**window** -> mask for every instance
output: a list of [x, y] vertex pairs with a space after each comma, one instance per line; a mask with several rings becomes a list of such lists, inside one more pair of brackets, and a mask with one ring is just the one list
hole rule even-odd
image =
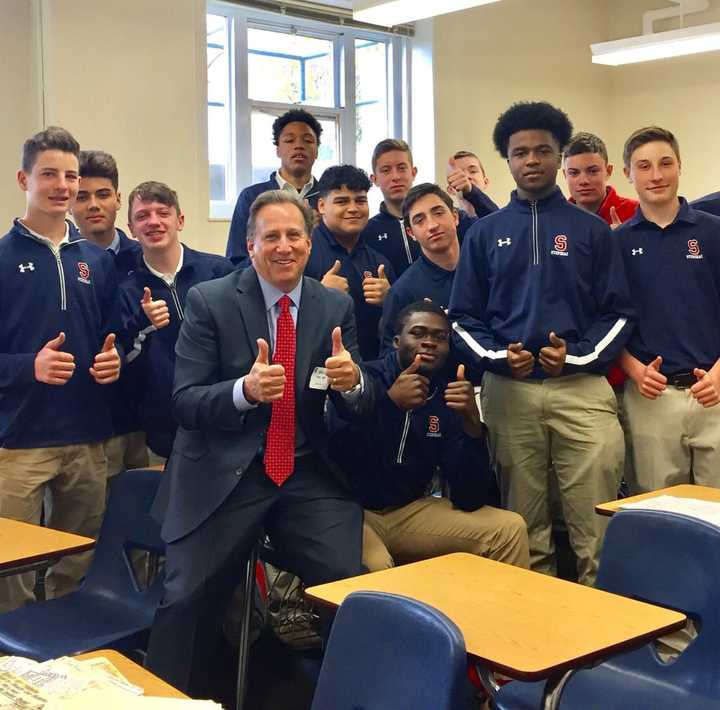
[[313, 171], [317, 178], [328, 166], [344, 162], [355, 164], [369, 172], [372, 151], [377, 141], [390, 136], [408, 139], [409, 73], [409, 40], [405, 37], [280, 15], [211, 1], [207, 17], [208, 141], [211, 217], [224, 218], [231, 216], [238, 193], [246, 186], [266, 179], [278, 165], [271, 127], [277, 117], [292, 107], [303, 106], [319, 120], [323, 128], [319, 155]]

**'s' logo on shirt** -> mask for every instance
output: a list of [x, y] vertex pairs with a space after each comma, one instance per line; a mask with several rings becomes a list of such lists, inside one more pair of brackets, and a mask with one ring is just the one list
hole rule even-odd
[[431, 414], [428, 418], [428, 429], [426, 437], [438, 438], [442, 436], [440, 429], [440, 422], [439, 417]]
[[686, 256], [687, 259], [703, 259], [703, 257], [698, 240], [694, 239], [690, 239], [688, 242], [688, 253]]
[[551, 255], [560, 256], [564, 257], [568, 256], [568, 240], [566, 235], [562, 234], [559, 234], [554, 237], [554, 247], [551, 251]]
[[91, 284], [90, 277], [90, 270], [88, 264], [84, 262], [78, 262], [78, 270], [79, 274], [78, 277], [78, 281], [87, 284]]

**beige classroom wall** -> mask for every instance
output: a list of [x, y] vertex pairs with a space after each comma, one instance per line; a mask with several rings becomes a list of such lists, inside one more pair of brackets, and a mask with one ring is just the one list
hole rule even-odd
[[0, 96], [4, 97], [2, 112], [0, 138], [0, 236], [8, 230], [12, 219], [23, 214], [25, 201], [23, 194], [17, 186], [16, 173], [20, 165], [22, 142], [41, 127], [41, 117], [39, 67], [35, 60], [37, 53], [37, 29], [36, 4], [30, 0], [0, 0], [0, 46], [3, 50], [2, 55], [3, 68], [0, 72]]
[[[497, 116], [514, 101], [544, 99], [566, 110], [577, 130], [589, 130], [605, 138], [616, 171], [613, 182], [623, 194], [634, 194], [622, 172], [622, 146], [631, 130], [654, 122], [674, 130], [680, 142], [684, 172], [680, 190], [691, 199], [720, 189], [720, 171], [712, 157], [720, 151], [720, 52], [619, 67], [592, 65], [589, 44], [642, 34], [642, 12], [671, 4], [660, 0], [507, 0], [473, 10], [444, 16], [435, 19], [434, 43], [437, 179], [443, 181], [448, 155], [461, 148], [479, 153], [491, 180], [489, 194], [502, 205], [514, 186], [506, 166], [492, 146], [492, 132]], [[715, 2], [712, 11], [685, 17], [686, 26], [720, 21], [720, 3]], [[677, 19], [660, 22], [655, 31], [679, 28]], [[558, 183], [565, 189], [562, 175]]]
[[[618, 146], [618, 171], [621, 166], [620, 153], [624, 141], [635, 128], [656, 123], [673, 131], [679, 141], [682, 161], [681, 193], [691, 199], [720, 190], [720, 166], [715, 158], [720, 152], [720, 51], [614, 68], [610, 68], [609, 136], [613, 145]], [[642, 11], [664, 6], [657, 0], [608, 0], [611, 39], [642, 34]], [[710, 11], [686, 16], [686, 26], [720, 22], [720, 2], [713, 0]], [[656, 31], [676, 29], [681, 26], [677, 20], [669, 20], [656, 25]], [[627, 193], [633, 189], [621, 175], [616, 181]]]

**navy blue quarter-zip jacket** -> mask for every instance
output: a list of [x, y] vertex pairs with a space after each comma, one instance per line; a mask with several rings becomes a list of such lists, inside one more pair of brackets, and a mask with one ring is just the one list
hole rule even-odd
[[684, 199], [680, 197], [680, 209], [673, 222], [664, 229], [645, 218], [641, 208], [613, 234], [619, 242], [625, 263], [632, 296], [637, 308], [637, 325], [626, 347], [629, 352], [646, 365], [659, 355], [663, 357], [661, 372], [666, 375], [691, 372], [696, 367], [710, 369], [720, 357], [720, 217], [693, 209]]
[[354, 418], [348, 426], [342, 426], [335, 411], [331, 413], [331, 454], [342, 468], [349, 474], [354, 491], [363, 507], [372, 510], [403, 506], [428, 494], [436, 471], [449, 487], [449, 497], [455, 506], [466, 511], [476, 510], [489, 501], [492, 484], [488, 452], [484, 439], [473, 439], [465, 434], [459, 416], [445, 405], [444, 394], [448, 381], [438, 374], [431, 381], [429, 398], [421, 408], [406, 412], [397, 407], [387, 393], [402, 371], [395, 350], [381, 359], [363, 364], [368, 386], [375, 386], [377, 405], [369, 416]]
[[[467, 358], [498, 374], [509, 375], [507, 345], [518, 341], [537, 357], [541, 348], [549, 344], [549, 332], [553, 331], [567, 342], [567, 358], [562, 374], [581, 372], [605, 373], [631, 334], [634, 313], [618, 241], [603, 221], [568, 202], [557, 187], [550, 196], [538, 201], [521, 200], [514, 191], [507, 206], [475, 223], [464, 240], [452, 290], [449, 315], [454, 331], [454, 342]], [[548, 377], [537, 361], [530, 378]]]
[[[109, 332], [120, 334], [120, 319], [115, 268], [111, 256], [82, 238], [62, 244], [57, 252], [29, 232], [19, 220], [15, 220], [12, 229], [0, 241], [0, 446], [7, 448], [40, 448], [101, 441], [112, 435], [112, 430], [107, 385], [97, 385], [88, 371]], [[67, 337], [61, 349], [73, 355], [76, 367], [72, 377], [63, 385], [48, 385], [35, 380], [34, 363], [37, 354], [47, 342], [57, 337], [63, 331]]]
[[[251, 185], [242, 190], [237, 200], [231, 223], [226, 250], [226, 257], [232, 261], [235, 266], [244, 268], [250, 265], [250, 260], [247, 248], [247, 224], [252, 203], [263, 192], [280, 189], [276, 178], [276, 174], [274, 170], [267, 181]], [[304, 197], [312, 209], [316, 210], [318, 200], [317, 181], [313, 176], [313, 187]]]
[[[148, 444], [158, 455], [169, 457], [177, 425], [171, 414], [171, 402], [175, 357], [175, 346], [184, 316], [184, 307], [189, 289], [196, 284], [224, 276], [234, 270], [232, 263], [224, 257], [194, 250], [183, 245], [183, 263], [172, 286], [150, 272], [144, 262], [121, 284], [120, 295], [125, 338], [130, 345], [126, 359], [126, 375], [125, 386], [131, 389], [131, 395], [137, 411], [141, 429], [146, 432]], [[170, 324], [157, 330], [150, 322], [142, 309], [141, 303], [146, 285], [152, 291], [152, 300], [166, 300], [170, 314]]]
[[389, 260], [380, 253], [368, 246], [361, 234], [355, 247], [350, 253], [338, 242], [322, 220], [312, 234], [312, 248], [304, 274], [320, 281], [338, 259], [341, 264], [339, 275], [348, 279], [349, 296], [353, 299], [357, 329], [359, 351], [363, 360], [370, 360], [378, 357], [380, 337], [379, 328], [383, 306], [366, 303], [363, 290], [363, 281], [368, 275], [377, 276], [379, 264], [384, 264], [386, 277], [391, 284], [395, 282], [395, 274]]

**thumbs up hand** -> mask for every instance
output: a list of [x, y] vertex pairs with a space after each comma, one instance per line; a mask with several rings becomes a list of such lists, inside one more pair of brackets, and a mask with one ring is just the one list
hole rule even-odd
[[332, 335], [332, 355], [325, 360], [326, 374], [329, 380], [331, 389], [340, 392], [346, 392], [353, 389], [360, 381], [360, 371], [357, 365], [353, 361], [350, 352], [346, 350], [342, 341], [342, 332], [340, 326], [333, 328]]
[[507, 348], [507, 360], [511, 372], [511, 376], [516, 379], [521, 379], [527, 377], [532, 371], [535, 363], [535, 359], [532, 353], [524, 349], [521, 342], [509, 344]]
[[63, 385], [72, 377], [75, 367], [74, 356], [70, 353], [60, 351], [65, 341], [65, 332], [60, 332], [57, 337], [47, 342], [37, 354], [34, 361], [34, 374], [36, 381], [52, 385]]
[[141, 302], [141, 306], [146, 316], [153, 326], [158, 329], [169, 325], [170, 321], [170, 316], [168, 307], [165, 300], [153, 300], [150, 288], [146, 286], [144, 290], [143, 298]]
[[110, 333], [106, 337], [101, 350], [95, 357], [92, 367], [89, 368], [89, 372], [97, 384], [109, 384], [118, 380], [120, 374], [121, 360], [118, 352], [115, 346], [115, 341], [116, 337], [114, 333]]
[[468, 194], [472, 189], [473, 184], [467, 174], [461, 169], [456, 167], [455, 160], [451, 158], [448, 163], [448, 173], [447, 178], [449, 190], [451, 192], [456, 192], [462, 194]]
[[654, 360], [645, 366], [640, 372], [640, 378], [635, 380], [639, 391], [644, 396], [649, 399], [654, 400], [666, 389], [667, 377], [660, 372], [663, 360], [661, 356], [657, 356]]
[[448, 408], [456, 412], [462, 420], [463, 428], [468, 435], [474, 438], [479, 438], [483, 433], [483, 428], [472, 383], [465, 379], [465, 365], [461, 364], [457, 367], [456, 379], [448, 384], [444, 393], [444, 398]]
[[429, 391], [429, 379], [419, 373], [422, 362], [422, 357], [418, 353], [406, 369], [400, 373], [387, 393], [389, 397], [400, 410], [407, 411], [416, 409], [424, 404], [427, 399]]
[[622, 221], [619, 217], [616, 208], [613, 206], [611, 206], [609, 211], [611, 220], [610, 228], [614, 231], [622, 225]]
[[[273, 402], [282, 398], [284, 393], [286, 380], [284, 368], [281, 364], [270, 364], [269, 349], [268, 343], [261, 338], [256, 341], [258, 349], [258, 354], [249, 373], [243, 378], [243, 393], [247, 401], [252, 404]], [[290, 393], [293, 397], [295, 393]]]
[[369, 276], [364, 279], [363, 284], [363, 292], [366, 303], [373, 305], [382, 305], [387, 294], [390, 288], [390, 284], [385, 274], [385, 265], [381, 263], [378, 267], [378, 277]]
[[718, 380], [717, 364], [708, 371], [700, 368], [694, 368], [693, 373], [698, 380], [690, 389], [692, 395], [698, 403], [707, 408], [717, 405], [720, 401], [720, 384]]
[[554, 332], [550, 332], [549, 337], [550, 345], [542, 348], [539, 353], [539, 361], [543, 370], [554, 377], [559, 376], [562, 372], [567, 353], [566, 346], [566, 341], [559, 337]]
[[335, 262], [322, 278], [321, 283], [327, 288], [331, 288], [347, 294], [349, 288], [347, 278], [340, 276], [341, 264], [340, 260], [335, 260]]

